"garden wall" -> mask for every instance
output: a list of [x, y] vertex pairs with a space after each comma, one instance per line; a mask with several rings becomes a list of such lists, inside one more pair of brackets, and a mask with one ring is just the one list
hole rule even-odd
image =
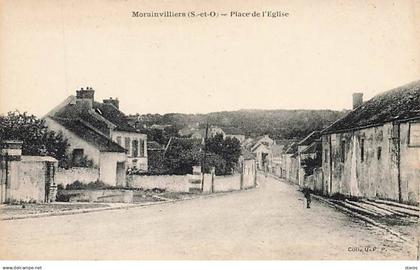
[[190, 184], [190, 179], [192, 179], [192, 175], [164, 175], [148, 176], [132, 175], [128, 177], [128, 186], [132, 188], [152, 189], [156, 188], [161, 189], [172, 192], [189, 192]]
[[64, 188], [67, 184], [71, 184], [77, 180], [85, 184], [99, 180], [99, 170], [94, 168], [75, 167], [75, 168], [66, 169], [60, 168], [57, 169], [55, 177], [55, 183], [64, 185]]

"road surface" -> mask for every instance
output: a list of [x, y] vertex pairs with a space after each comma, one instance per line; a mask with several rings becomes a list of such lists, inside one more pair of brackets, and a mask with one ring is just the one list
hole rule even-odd
[[107, 259], [111, 260], [120, 259], [304, 259], [415, 259], [417, 248], [402, 241], [381, 230], [346, 215], [318, 201], [313, 201], [311, 209], [306, 209], [303, 195], [297, 191], [296, 187], [259, 174], [259, 188], [211, 198], [203, 198], [148, 207], [98, 212], [68, 216], [58, 216], [32, 219], [0, 221], [0, 258], [5, 259]]

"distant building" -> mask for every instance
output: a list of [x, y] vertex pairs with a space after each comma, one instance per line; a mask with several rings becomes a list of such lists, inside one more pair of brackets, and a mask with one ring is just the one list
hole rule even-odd
[[192, 132], [194, 133], [191, 134], [191, 138], [196, 139], [205, 139], [206, 137], [206, 132], [207, 132], [207, 138], [211, 138], [219, 134], [223, 136], [224, 139], [226, 136], [225, 132], [220, 128], [215, 126], [210, 126], [207, 131], [206, 131], [206, 128], [199, 129]]
[[69, 149], [73, 164], [77, 166], [78, 162], [86, 158], [90, 159], [100, 172], [100, 180], [111, 185], [125, 185], [126, 170], [129, 168], [147, 171], [147, 136], [138, 132], [129, 124], [127, 116], [119, 110], [119, 103], [118, 99], [105, 99], [102, 103], [94, 101], [94, 91], [92, 88], [82, 89], [76, 91], [76, 96], [71, 96], [48, 113], [44, 118], [48, 127], [52, 130], [57, 131], [61, 131], [70, 144], [70, 149]]
[[259, 137], [254, 140], [252, 145], [250, 148], [251, 152], [256, 156], [256, 164], [258, 169], [261, 170], [267, 170], [271, 167], [272, 159], [272, 149], [271, 151], [272, 145], [276, 142], [267, 135], [264, 135]]
[[418, 204], [419, 196], [420, 162], [420, 80], [413, 83], [388, 91], [378, 95], [366, 102], [362, 103], [360, 94], [354, 96], [353, 100], [357, 103], [353, 105], [354, 110], [349, 113], [344, 117], [327, 128], [322, 133], [322, 145], [323, 157], [322, 166], [324, 178], [322, 187], [324, 194], [330, 194], [339, 193], [347, 195], [371, 198], [380, 198], [394, 200], [401, 202]]

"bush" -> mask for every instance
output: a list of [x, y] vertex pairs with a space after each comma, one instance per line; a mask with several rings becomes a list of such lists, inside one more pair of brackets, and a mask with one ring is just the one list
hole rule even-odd
[[94, 182], [91, 182], [87, 184], [81, 182], [77, 180], [76, 181], [70, 184], [67, 184], [65, 189], [68, 190], [96, 190], [107, 189], [111, 187], [103, 182], [98, 180]]

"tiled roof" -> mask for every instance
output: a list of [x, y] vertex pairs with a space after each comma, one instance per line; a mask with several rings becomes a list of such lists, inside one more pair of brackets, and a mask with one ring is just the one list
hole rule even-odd
[[417, 81], [385, 92], [374, 97], [354, 110], [349, 112], [346, 116], [337, 121], [323, 131], [323, 134], [326, 134], [364, 128], [364, 127], [380, 125], [384, 123], [396, 120], [403, 120], [416, 117], [420, 117], [420, 81]]
[[154, 150], [155, 151], [159, 151], [164, 150], [164, 147], [163, 147], [158, 143], [155, 141], [148, 141], [147, 143], [147, 147], [148, 151]]
[[94, 111], [116, 126], [116, 130], [121, 131], [133, 132], [137, 132], [136, 129], [129, 124], [128, 117], [113, 105], [108, 103], [105, 103], [93, 102], [93, 107]]
[[314, 131], [312, 132], [303, 139], [300, 141], [299, 141], [298, 145], [309, 145], [314, 141], [320, 137], [320, 132], [318, 131]]
[[125, 152], [125, 149], [116, 143], [112, 141], [105, 136], [99, 133], [78, 119], [68, 119], [55, 117], [51, 117], [51, 118], [82, 139], [98, 148], [102, 152]]

